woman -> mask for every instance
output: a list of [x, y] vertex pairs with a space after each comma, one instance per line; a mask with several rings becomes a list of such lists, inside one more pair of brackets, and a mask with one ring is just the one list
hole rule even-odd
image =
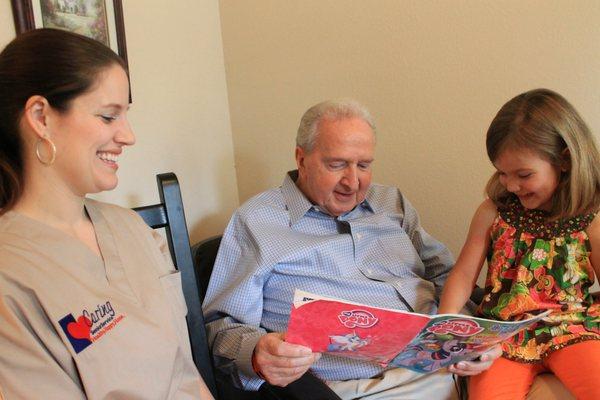
[[192, 362], [185, 319], [186, 309], [181, 290], [179, 274], [173, 266], [164, 242], [131, 210], [87, 199], [86, 194], [113, 189], [117, 184], [118, 157], [135, 139], [127, 120], [129, 85], [123, 61], [108, 48], [91, 39], [59, 30], [41, 29], [18, 36], [0, 54], [0, 394], [7, 398], [102, 399], [106, 398], [149, 399], [212, 399]]

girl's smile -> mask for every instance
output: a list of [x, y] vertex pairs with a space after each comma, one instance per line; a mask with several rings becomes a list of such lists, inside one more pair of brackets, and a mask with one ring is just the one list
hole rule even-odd
[[558, 186], [560, 175], [560, 169], [542, 157], [536, 152], [529, 149], [520, 149], [508, 148], [502, 151], [494, 163], [499, 175], [500, 183], [510, 192], [516, 195], [524, 207], [528, 209], [539, 209], [549, 211], [552, 206], [553, 196]]

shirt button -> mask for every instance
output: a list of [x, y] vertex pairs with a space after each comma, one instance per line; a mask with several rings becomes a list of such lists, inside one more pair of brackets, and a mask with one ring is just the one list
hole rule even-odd
[[360, 240], [362, 238], [362, 234], [358, 233], [356, 235], [357, 240]]

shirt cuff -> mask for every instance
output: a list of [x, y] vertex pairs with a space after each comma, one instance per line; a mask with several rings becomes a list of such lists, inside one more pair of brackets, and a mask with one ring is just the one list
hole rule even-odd
[[262, 332], [253, 332], [243, 336], [236, 361], [236, 365], [240, 375], [244, 388], [248, 390], [258, 390], [265, 381], [259, 377], [252, 367], [252, 357], [257, 343], [264, 333]]

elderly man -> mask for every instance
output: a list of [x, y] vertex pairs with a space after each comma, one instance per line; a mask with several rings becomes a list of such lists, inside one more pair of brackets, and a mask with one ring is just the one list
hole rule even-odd
[[[298, 169], [287, 174], [281, 187], [264, 192], [249, 200], [234, 214], [224, 235], [204, 304], [209, 336], [217, 366], [232, 375], [233, 381], [247, 389], [256, 390], [264, 380], [282, 387], [297, 379], [309, 368], [343, 398], [391, 399], [396, 398], [450, 399], [456, 396], [451, 373], [446, 371], [425, 375], [398, 368], [386, 369], [373, 363], [313, 353], [308, 348], [284, 342], [294, 290], [298, 288], [311, 292], [376, 306], [425, 313], [436, 313], [439, 293], [453, 262], [448, 249], [424, 231], [414, 208], [398, 189], [371, 183], [371, 167], [374, 160], [375, 130], [373, 119], [364, 107], [353, 101], [328, 101], [313, 106], [302, 117], [297, 137], [296, 160]], [[501, 352], [496, 348], [481, 356], [480, 362], [462, 362], [450, 368], [450, 372], [466, 375], [475, 374], [487, 368]]]

